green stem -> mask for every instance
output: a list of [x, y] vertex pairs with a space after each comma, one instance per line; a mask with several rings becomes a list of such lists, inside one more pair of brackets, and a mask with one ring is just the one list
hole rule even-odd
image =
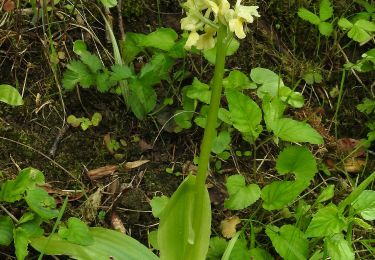
[[227, 30], [226, 25], [220, 24], [217, 34], [216, 53], [216, 60], [213, 80], [211, 98], [205, 129], [200, 149], [200, 154], [198, 163], [198, 167], [195, 186], [195, 191], [193, 215], [193, 229], [196, 237], [200, 237], [200, 225], [202, 217], [203, 200], [205, 193], [205, 186], [210, 156], [213, 140], [216, 134], [216, 126], [221, 97], [222, 87], [222, 82], [224, 74], [225, 60], [227, 45], [225, 41], [225, 38], [227, 34]]
[[374, 172], [364, 180], [355, 190], [351, 192], [349, 196], [341, 202], [338, 206], [338, 210], [342, 212], [343, 211], [345, 210], [346, 206], [350, 205], [353, 201], [355, 201], [358, 197], [367, 187], [367, 186], [371, 184], [371, 182], [375, 180], [375, 172]]

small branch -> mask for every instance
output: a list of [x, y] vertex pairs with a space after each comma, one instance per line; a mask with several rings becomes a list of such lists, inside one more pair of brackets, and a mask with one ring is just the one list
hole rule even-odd
[[0, 208], [12, 219], [17, 223], [19, 222], [17, 218], [11, 213], [2, 205], [0, 205]]

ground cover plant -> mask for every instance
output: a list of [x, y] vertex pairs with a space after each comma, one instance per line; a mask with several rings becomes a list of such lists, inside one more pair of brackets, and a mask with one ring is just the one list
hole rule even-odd
[[289, 1], [194, 0], [180, 1], [21, 1], [3, 0], [0, 4], [0, 257], [5, 259], [61, 258], [88, 259], [374, 259], [375, 166], [373, 162], [374, 120], [374, 56], [375, 8], [372, 1], [355, 0]]

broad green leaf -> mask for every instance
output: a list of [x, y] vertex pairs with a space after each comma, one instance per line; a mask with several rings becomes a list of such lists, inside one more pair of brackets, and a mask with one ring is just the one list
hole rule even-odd
[[159, 196], [153, 197], [153, 198], [150, 202], [151, 207], [152, 209], [152, 213], [154, 217], [159, 217], [162, 211], [163, 211], [169, 200], [169, 198], [168, 197], [163, 195], [158, 197]]
[[144, 86], [149, 85], [147, 86], [152, 86], [158, 83], [162, 80], [168, 78], [168, 74], [174, 63], [174, 59], [173, 59], [165, 54], [161, 53], [159, 53], [154, 55], [150, 61], [142, 68], [138, 78]]
[[77, 55], [81, 55], [83, 53], [87, 51], [87, 47], [86, 43], [82, 40], [76, 40], [75, 42], [74, 40], [73, 47], [73, 52], [77, 54]]
[[41, 218], [46, 219], [51, 219], [57, 217], [59, 212], [56, 208], [56, 204], [54, 198], [48, 195], [48, 193], [44, 190], [40, 188], [36, 188], [28, 190], [25, 197], [25, 200], [32, 211], [33, 211], [41, 217]]
[[335, 185], [328, 185], [321, 193], [317, 199], [316, 198], [316, 203], [320, 203], [331, 199], [334, 195]]
[[95, 75], [92, 74], [90, 70], [85, 64], [80, 61], [72, 61], [71, 63], [67, 65], [68, 70], [65, 71], [63, 75], [62, 83], [64, 88], [68, 90], [70, 90], [74, 88], [77, 84], [80, 84], [83, 88], [87, 88], [94, 84], [95, 82]]
[[44, 234], [44, 230], [39, 226], [41, 225], [43, 221], [42, 220], [39, 216], [34, 216], [34, 218], [33, 219], [18, 225], [18, 227], [23, 229], [26, 233], [28, 237], [29, 238], [34, 237], [38, 237], [43, 235]]
[[129, 104], [132, 111], [136, 116], [137, 118], [141, 120], [145, 118], [149, 112], [151, 112], [154, 108], [155, 107], [157, 98], [155, 90], [149, 85], [142, 85], [140, 81], [138, 80], [133, 80], [129, 82], [129, 88], [130, 92], [129, 99]]
[[14, 225], [12, 219], [8, 216], [4, 216], [0, 215], [0, 246], [9, 246], [13, 240], [13, 233]]
[[96, 87], [99, 92], [104, 93], [109, 91], [111, 86], [113, 86], [113, 82], [110, 80], [110, 76], [108, 72], [109, 71], [103, 71], [105, 72], [100, 72], [96, 74]]
[[331, 35], [333, 31], [333, 27], [332, 23], [324, 22], [320, 22], [318, 28], [319, 28], [319, 32], [323, 35], [327, 37], [331, 36]]
[[259, 98], [263, 99], [265, 95], [269, 94], [271, 97], [275, 97], [279, 95], [278, 94], [279, 88], [284, 86], [284, 84], [282, 80], [277, 74], [272, 71], [268, 69], [258, 67], [251, 70], [250, 76], [251, 78], [256, 84], [261, 85], [257, 90], [257, 94]]
[[274, 128], [273, 124], [279, 120], [283, 115], [284, 112], [286, 108], [286, 104], [284, 102], [283, 103], [279, 97], [272, 98], [268, 95], [266, 95], [263, 99], [262, 105], [262, 109], [264, 114], [264, 120], [266, 124], [267, 130], [270, 131]]
[[195, 188], [195, 176], [189, 175], [174, 193], [160, 216], [160, 221], [158, 233], [158, 244], [160, 248], [161, 259], [177, 259], [182, 260], [187, 259], [201, 260], [205, 259], [208, 250], [211, 227], [211, 212], [210, 201], [207, 188], [205, 188], [203, 199], [203, 201], [199, 202], [202, 216], [200, 225], [201, 229], [201, 236], [195, 236], [193, 228], [193, 212]]
[[320, 8], [319, 13], [320, 19], [321, 21], [325, 21], [330, 18], [332, 17], [333, 13], [333, 8], [331, 3], [330, 0], [321, 0], [320, 3]]
[[371, 190], [364, 190], [352, 204], [353, 208], [355, 209], [356, 213], [361, 215], [365, 220], [369, 220], [370, 221], [375, 220], [375, 191]]
[[100, 0], [103, 5], [108, 8], [111, 8], [116, 6], [117, 4], [117, 0]]
[[17, 260], [23, 260], [28, 254], [28, 243], [29, 243], [28, 239], [28, 235], [26, 231], [23, 228], [19, 227], [15, 229], [13, 234], [14, 238], [15, 253], [16, 253]]
[[373, 226], [365, 221], [363, 219], [354, 217], [352, 222], [353, 224], [358, 226], [364, 229], [368, 230], [372, 230], [373, 228]]
[[186, 96], [190, 98], [190, 99], [194, 99], [198, 100], [207, 104], [210, 104], [211, 95], [211, 91], [209, 85], [206, 84], [201, 82], [196, 78], [194, 78], [192, 85], [187, 88]]
[[329, 237], [325, 237], [326, 248], [327, 246], [328, 253], [332, 260], [354, 260], [355, 256], [353, 251], [349, 243], [344, 238], [342, 234], [341, 233], [339, 234], [335, 234]]
[[120, 44], [121, 48], [122, 56], [124, 60], [125, 64], [129, 64], [131, 62], [137, 57], [139, 53], [143, 51], [143, 47], [140, 46], [140, 42], [144, 41], [145, 35], [136, 33], [126, 33], [125, 41], [121, 41]]
[[23, 101], [21, 96], [17, 90], [17, 89], [13, 87], [10, 85], [5, 84], [1, 84], [0, 87], [0, 101], [5, 103], [9, 105], [16, 106], [23, 105]]
[[250, 258], [252, 260], [271, 260], [275, 259], [270, 255], [272, 254], [269, 253], [265, 250], [261, 248], [253, 248], [249, 250]]
[[93, 237], [88, 227], [84, 222], [79, 219], [74, 217], [70, 217], [67, 223], [67, 227], [65, 226], [60, 226], [58, 233], [59, 236], [64, 239], [74, 244], [82, 245], [85, 246], [92, 245], [94, 242]]
[[230, 111], [224, 108], [219, 108], [218, 115], [218, 119], [219, 119], [225, 123], [231, 125], [232, 125], [231, 116], [230, 112], [228, 112]]
[[256, 184], [252, 184], [246, 185], [245, 178], [241, 175], [233, 175], [228, 177], [226, 185], [228, 191], [229, 197], [224, 203], [225, 207], [232, 210], [240, 210], [245, 208], [256, 202], [260, 198], [261, 192], [260, 187]]
[[309, 182], [295, 181], [275, 181], [270, 184], [266, 185], [261, 192], [261, 197], [263, 200], [263, 208], [267, 210], [272, 210], [281, 209], [289, 204], [295, 200], [301, 192], [305, 190], [309, 186]]
[[220, 260], [222, 257], [226, 249], [228, 242], [223, 238], [217, 237], [213, 237], [210, 239], [209, 248], [206, 259], [209, 260]]
[[370, 114], [374, 112], [375, 110], [375, 100], [370, 100], [372, 99], [365, 98], [362, 102], [361, 104], [357, 105], [357, 109], [363, 113]]
[[155, 31], [145, 36], [142, 42], [140, 42], [140, 46], [157, 48], [165, 51], [169, 51], [175, 44], [176, 39], [177, 40], [178, 36], [176, 32], [173, 29], [169, 28], [160, 28]]
[[[211, 64], [215, 64], [216, 58], [216, 46], [213, 48], [208, 50], [204, 50], [203, 52], [204, 58], [206, 58]], [[227, 49], [226, 56], [230, 56], [234, 54], [238, 49], [240, 45], [239, 41], [233, 38], [229, 44], [228, 48]]]
[[345, 18], [340, 18], [338, 22], [338, 24], [342, 29], [347, 30], [352, 28], [353, 26], [353, 25], [350, 21]]
[[306, 237], [320, 237], [333, 235], [341, 232], [346, 226], [346, 221], [343, 215], [339, 212], [337, 208], [333, 203], [327, 206], [318, 210], [318, 212], [314, 214], [312, 219], [306, 231]]
[[82, 130], [85, 131], [91, 126], [92, 126], [92, 124], [91, 120], [87, 119], [89, 118], [81, 117], [83, 118], [79, 118], [82, 120], [80, 125]]
[[375, 23], [363, 20], [357, 20], [359, 21], [355, 22], [351, 29], [350, 29], [347, 36], [355, 41], [360, 42], [360, 43], [365, 42], [369, 40], [373, 37], [371, 33], [375, 31]]
[[313, 13], [308, 10], [304, 8], [300, 8], [298, 11], [298, 16], [302, 19], [309, 22], [310, 23], [316, 25], [318, 25], [320, 22], [321, 21], [319, 17]]
[[228, 89], [231, 88], [239, 90], [246, 89], [255, 89], [256, 87], [249, 79], [247, 75], [240, 71], [236, 70], [232, 70], [229, 74], [224, 80], [223, 78], [223, 87]]
[[[238, 238], [233, 247], [230, 253], [228, 260], [249, 259], [250, 259], [250, 252], [247, 247], [247, 240], [243, 237], [239, 237], [241, 238]], [[226, 259], [223, 256], [222, 260]], [[233, 238], [232, 239], [233, 241]]]
[[289, 146], [282, 151], [279, 155], [276, 161], [276, 168], [279, 174], [283, 175], [288, 173], [292, 173], [296, 175], [296, 180], [300, 180], [308, 182], [312, 179], [317, 171], [317, 165], [314, 157], [307, 147], [303, 146]]
[[63, 239], [59, 235], [54, 234], [49, 237], [44, 237], [32, 238], [30, 244], [37, 250], [47, 255], [66, 255], [76, 259], [134, 259], [155, 260], [160, 259], [155, 255], [146, 247], [136, 240], [119, 232], [112, 230], [96, 227], [98, 228], [90, 228], [90, 232], [93, 238], [94, 242], [93, 244], [86, 246], [79, 245], [71, 243]]
[[322, 144], [323, 140], [322, 136], [313, 128], [309, 124], [291, 119], [287, 118], [281, 118], [272, 124], [272, 131], [274, 132], [275, 136], [280, 138], [285, 141], [294, 142], [307, 142], [313, 144]]
[[126, 65], [122, 65], [116, 64], [111, 67], [112, 71], [110, 77], [111, 80], [114, 81], [119, 81], [124, 80], [129, 78], [134, 77], [134, 74], [130, 67]]
[[315, 83], [321, 83], [323, 78], [322, 79], [322, 75], [319, 72], [315, 71], [310, 71], [304, 75], [303, 78], [306, 82], [307, 84], [311, 85]]
[[214, 139], [213, 141], [212, 150], [213, 153], [218, 154], [222, 153], [224, 150], [228, 149], [231, 142], [231, 137], [229, 132], [227, 131], [221, 131]]
[[82, 121], [82, 119], [81, 118], [77, 118], [77, 117], [73, 115], [69, 115], [67, 118], [67, 123], [71, 125], [73, 127], [79, 127]]
[[154, 231], [149, 232], [148, 237], [148, 241], [149, 243], [154, 249], [159, 250], [159, 247], [157, 241], [157, 237], [158, 231], [156, 230], [152, 230]]
[[31, 189], [38, 185], [44, 184], [45, 181], [43, 173], [33, 168], [29, 167], [20, 171], [18, 175], [15, 180], [9, 180], [3, 183], [0, 187], [0, 201], [13, 202], [21, 199], [23, 195], [27, 189]]
[[307, 239], [302, 231], [292, 225], [285, 225], [280, 228], [272, 225], [268, 225], [266, 229], [266, 234], [271, 240], [274, 247], [278, 253], [283, 259], [288, 260], [306, 260], [309, 252], [309, 244]]
[[227, 99], [232, 122], [234, 127], [241, 132], [246, 133], [251, 133], [255, 137], [257, 137], [259, 133], [258, 131], [260, 122], [262, 118], [262, 114], [260, 109], [256, 103], [249, 97], [236, 90], [227, 91], [226, 96]]
[[103, 65], [101, 61], [98, 56], [87, 51], [83, 51], [80, 55], [81, 61], [89, 68], [91, 72], [95, 74], [96, 73], [100, 70], [103, 69]]

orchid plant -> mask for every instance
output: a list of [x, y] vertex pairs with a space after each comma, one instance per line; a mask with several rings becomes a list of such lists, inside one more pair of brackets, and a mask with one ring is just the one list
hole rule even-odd
[[230, 41], [235, 37], [242, 39], [246, 36], [244, 26], [254, 21], [254, 17], [260, 17], [257, 11], [258, 6], [241, 6], [241, 0], [238, 0], [232, 9], [228, 0], [187, 0], [183, 5], [187, 16], [181, 20], [181, 28], [190, 32], [184, 47], [189, 50], [194, 47], [199, 50], [206, 50], [216, 47], [216, 57], [214, 74], [211, 87], [211, 97], [203, 139], [200, 148], [200, 153], [197, 172], [196, 176], [189, 175], [172, 196], [160, 215], [160, 223], [158, 233], [158, 242], [161, 259], [205, 259], [209, 244], [211, 224], [211, 211], [208, 191], [205, 185], [213, 140], [216, 135], [216, 125], [222, 90], [226, 54]]

